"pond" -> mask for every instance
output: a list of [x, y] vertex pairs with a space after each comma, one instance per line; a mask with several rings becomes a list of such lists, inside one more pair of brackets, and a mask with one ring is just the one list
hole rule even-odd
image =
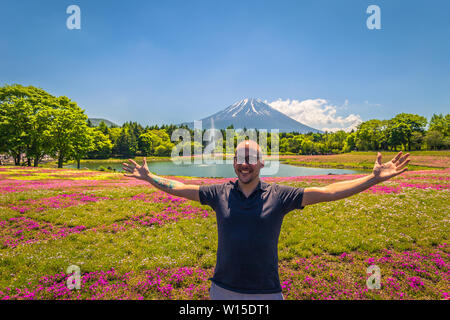
[[[160, 175], [184, 176], [203, 177], [212, 177], [231, 178], [236, 177], [232, 164], [184, 164], [176, 164], [171, 161], [163, 161], [159, 162], [148, 162], [149, 170], [155, 174]], [[320, 168], [302, 167], [279, 163], [279, 166], [275, 173], [271, 173], [270, 171], [274, 172], [273, 168], [276, 168], [276, 164], [269, 161], [265, 161], [266, 170], [266, 174], [262, 170], [260, 176], [286, 177], [335, 174], [348, 174], [361, 173], [361, 171], [348, 169]], [[120, 172], [122, 171], [122, 162], [118, 163], [97, 161], [94, 163], [85, 162], [81, 161], [81, 168], [97, 169], [101, 166], [114, 169]], [[63, 167], [66, 168], [77, 168], [76, 164], [70, 164]], [[126, 159], [124, 162], [128, 162]]]

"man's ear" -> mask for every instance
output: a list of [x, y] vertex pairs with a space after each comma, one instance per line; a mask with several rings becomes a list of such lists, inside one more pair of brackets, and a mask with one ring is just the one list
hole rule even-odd
[[265, 167], [264, 166], [264, 160], [261, 160], [261, 168]]

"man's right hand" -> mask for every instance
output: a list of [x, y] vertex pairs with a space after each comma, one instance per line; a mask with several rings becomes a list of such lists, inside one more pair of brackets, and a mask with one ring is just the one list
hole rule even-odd
[[148, 179], [150, 172], [147, 165], [146, 158], [145, 156], [143, 159], [143, 164], [142, 166], [138, 164], [138, 163], [131, 159], [127, 159], [131, 162], [131, 164], [125, 163], [123, 163], [123, 170], [130, 173], [132, 174], [124, 174], [124, 176], [128, 177], [132, 177], [137, 179], [144, 180]]
[[131, 177], [149, 182], [151, 184], [155, 187], [165, 192], [194, 201], [200, 201], [199, 194], [199, 185], [187, 185], [183, 183], [178, 181], [160, 177], [149, 172], [145, 156], [143, 159], [143, 165], [141, 166], [132, 159], [128, 159], [132, 164], [123, 163], [123, 169], [127, 172], [132, 174], [123, 174], [127, 177]]

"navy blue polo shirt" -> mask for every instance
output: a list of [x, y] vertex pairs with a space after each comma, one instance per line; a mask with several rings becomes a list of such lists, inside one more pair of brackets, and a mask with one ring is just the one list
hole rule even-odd
[[302, 209], [303, 188], [297, 188], [289, 186], [267, 183], [261, 180], [251, 195], [247, 199], [240, 189], [237, 180], [222, 184], [206, 185], [200, 185], [199, 196], [201, 204], [208, 205], [212, 207], [216, 213], [218, 232], [218, 239], [217, 260], [214, 275], [211, 279], [216, 285], [229, 290], [244, 293], [274, 293], [281, 292], [278, 270], [278, 240], [283, 218], [290, 211], [296, 209]]

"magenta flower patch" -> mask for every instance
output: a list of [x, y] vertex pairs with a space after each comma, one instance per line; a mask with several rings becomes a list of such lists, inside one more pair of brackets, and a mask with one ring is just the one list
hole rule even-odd
[[73, 227], [63, 226], [57, 226], [47, 222], [39, 222], [26, 217], [14, 217], [7, 220], [0, 220], [0, 245], [3, 247], [11, 247], [13, 248], [21, 244], [27, 244], [45, 240], [63, 238], [72, 233], [79, 233], [87, 229], [85, 226], [77, 226]]

